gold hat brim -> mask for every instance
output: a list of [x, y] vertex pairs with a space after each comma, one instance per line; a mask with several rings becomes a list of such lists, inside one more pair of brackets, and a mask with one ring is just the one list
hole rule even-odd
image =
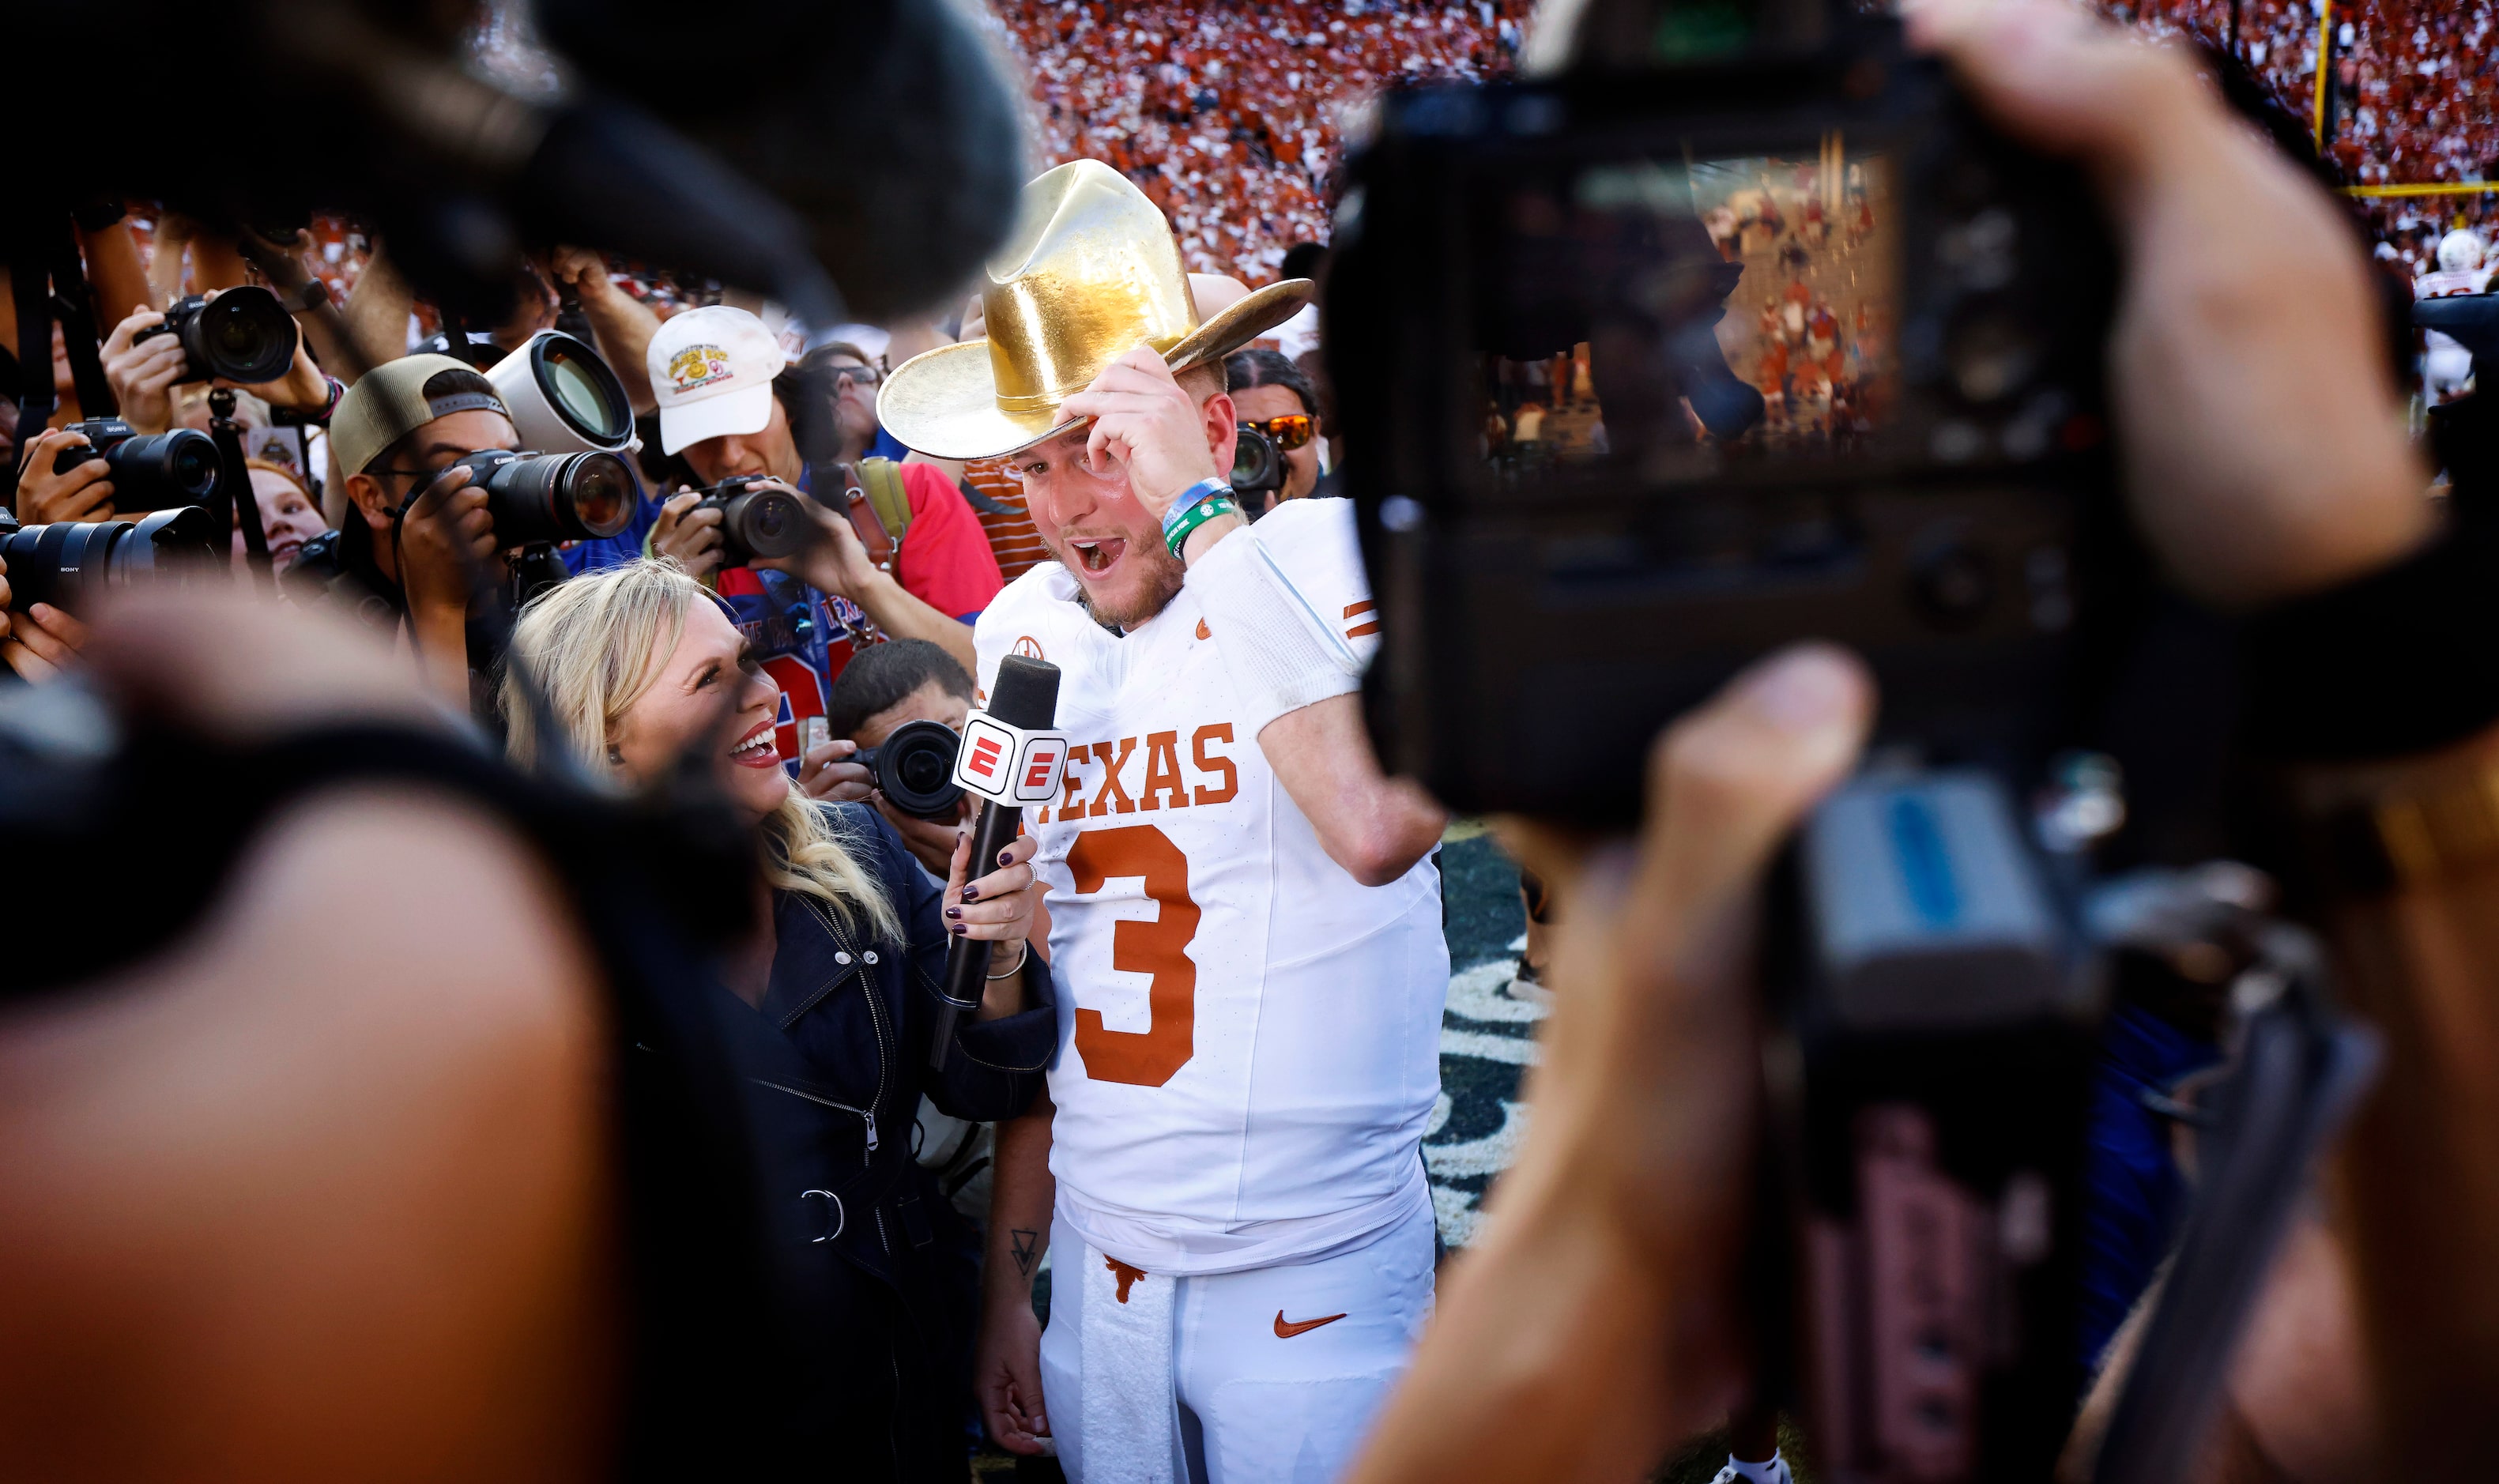
[[[1080, 422], [1053, 407], [1013, 414], [998, 408], [995, 380], [986, 339], [942, 346], [916, 356], [889, 373], [880, 390], [876, 408], [881, 425], [906, 447], [935, 458], [968, 461], [1009, 455], [1048, 438]], [[1315, 286], [1308, 279], [1290, 279], [1257, 289], [1209, 318], [1164, 353], [1167, 366], [1176, 373], [1227, 356], [1294, 315], [1311, 301]]]

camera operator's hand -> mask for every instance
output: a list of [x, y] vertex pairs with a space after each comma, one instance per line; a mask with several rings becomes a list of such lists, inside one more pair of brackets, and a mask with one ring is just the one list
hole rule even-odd
[[614, 299], [631, 299], [615, 284], [604, 253], [577, 246], [560, 245], [548, 257], [549, 274], [559, 290], [569, 286], [586, 312], [607, 305]]
[[471, 570], [493, 561], [497, 550], [485, 490], [471, 483], [471, 470], [453, 468], [437, 476], [413, 503], [403, 521], [399, 543], [403, 586], [411, 615], [423, 610], [467, 612], [472, 596]]
[[781, 489], [793, 495], [817, 530], [819, 537], [792, 556], [758, 560], [753, 565], [787, 571], [824, 593], [860, 602], [869, 589], [885, 576], [868, 557], [849, 520], [775, 479], [755, 487]]
[[153, 309], [138, 309], [114, 327], [102, 346], [101, 357], [107, 381], [119, 405], [121, 419], [142, 435], [162, 434], [173, 426], [170, 390], [186, 371], [187, 357], [178, 337], [164, 334], [138, 340], [139, 333], [163, 324], [166, 316]]
[[[1150, 514], [1160, 520], [1184, 489], [1218, 474], [1203, 409], [1174, 376], [1160, 354], [1143, 343], [1109, 365], [1085, 391], [1066, 398], [1062, 410], [1070, 416], [1094, 419], [1085, 447], [1087, 464], [1094, 472], [1108, 475], [1116, 466], [1124, 470], [1132, 494]], [[1227, 399], [1222, 419], [1224, 436], [1230, 437], [1233, 424]]]
[[671, 497], [663, 503], [652, 532], [651, 548], [655, 555], [673, 558], [697, 578], [705, 578], [720, 568], [724, 556], [721, 532], [722, 510], [718, 507], [694, 509], [702, 497], [688, 491]]
[[2110, 351], [2109, 375], [2136, 520], [2180, 582], [2207, 600], [2245, 607], [2332, 586], [2395, 561], [2431, 533], [2425, 473], [2407, 447], [2401, 408], [2385, 374], [2368, 266], [2346, 220], [2328, 196], [2220, 104], [2179, 52], [2148, 46], [2075, 8], [2039, 0], [1919, 0], [1903, 7], [1919, 42], [1942, 53], [2000, 126], [2038, 149], [2078, 159], [2093, 174], [2120, 239], [2126, 282]]
[[1651, 753], [1646, 821], [1637, 847], [1597, 848], [1549, 826], [1509, 822], [1503, 835], [1518, 858], [1567, 900], [1548, 979], [1555, 1006], [1531, 1081], [1529, 1132], [1510, 1171], [1494, 1186], [1479, 1238], [1444, 1277], [1435, 1318], [1352, 1478], [1370, 1484], [1461, 1477], [1478, 1481], [1644, 1478], [1671, 1444], [1716, 1423], [1743, 1387], [1738, 1264], [1750, 1209], [1759, 1080], [1752, 946], [1761, 885], [1774, 854], [1804, 814], [1850, 771], [1872, 716], [1871, 682], [1853, 656], [1810, 646], [1765, 660], [1670, 729]]
[[466, 619], [473, 593], [471, 571], [494, 562], [498, 550], [484, 490], [470, 483], [470, 470], [453, 468], [437, 476], [409, 508], [399, 532], [399, 557], [409, 635], [423, 666], [439, 694], [465, 707], [470, 691]]
[[304, 413], [319, 413], [329, 403], [329, 382], [313, 360], [304, 339], [299, 339], [293, 362], [285, 375], [276, 380], [258, 383], [243, 383], [216, 377], [210, 383], [212, 387], [233, 388], [252, 393], [274, 407]]
[[869, 799], [875, 792], [875, 780], [869, 768], [852, 760], [860, 749], [849, 739], [836, 739], [823, 744], [803, 754], [798, 779], [802, 790], [808, 797], [828, 802], [852, 802]]
[[75, 666], [91, 637], [88, 626], [51, 604], [37, 602], [24, 613], [11, 615], [0, 641], [0, 658], [23, 680], [36, 684], [54, 680]]
[[39, 435], [29, 446], [17, 495], [18, 518], [26, 525], [103, 519], [112, 514], [114, 490], [109, 478], [110, 467], [103, 459], [91, 459], [65, 471], [56, 471], [55, 464], [62, 449], [90, 446], [84, 435], [49, 428]]

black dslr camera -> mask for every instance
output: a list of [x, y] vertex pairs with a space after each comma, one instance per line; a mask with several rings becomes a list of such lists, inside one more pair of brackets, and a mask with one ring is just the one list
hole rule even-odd
[[697, 493], [702, 497], [692, 510], [720, 509], [724, 567], [746, 566], [759, 558], [772, 559], [791, 555], [804, 548], [815, 536], [817, 531], [795, 496], [770, 484], [766, 475], [738, 475]]
[[1246, 421], [1238, 424], [1233, 464], [1229, 473], [1229, 483], [1245, 513], [1253, 521], [1268, 509], [1276, 496], [1284, 487], [1286, 471], [1282, 449], [1257, 427]]
[[0, 562], [5, 562], [10, 606], [21, 612], [45, 602], [75, 615], [91, 615], [96, 600], [108, 590], [160, 581], [184, 581], [217, 571], [217, 533], [208, 511], [194, 506], [160, 509], [137, 521], [60, 522], [20, 528], [14, 515], [0, 509]]
[[162, 324], [139, 332], [136, 340], [166, 334], [178, 337], [187, 356], [184, 382], [220, 378], [246, 386], [282, 378], [293, 363], [298, 343], [297, 326], [276, 295], [264, 287], [245, 285], [225, 290], [212, 297], [194, 295], [177, 301], [167, 308]]
[[957, 731], [941, 723], [924, 720], [908, 723], [892, 730], [877, 748], [862, 750], [851, 759], [870, 769], [882, 793], [896, 808], [923, 819], [950, 823], [957, 818], [964, 790], [953, 778], [961, 739]]
[[221, 462], [213, 439], [198, 432], [182, 428], [159, 435], [142, 436], [116, 417], [72, 423], [65, 430], [85, 436], [88, 445], [62, 448], [54, 459], [55, 471], [64, 471], [100, 458], [110, 467], [115, 508], [126, 510], [160, 510], [207, 503], [215, 496], [221, 476]]
[[1637, 818], [1643, 751], [1663, 726], [1772, 647], [1815, 634], [1855, 646], [1881, 676], [1886, 731], [1948, 755], [2017, 756], [2045, 744], [2061, 715], [2075, 632], [2091, 597], [2082, 550], [2106, 488], [2100, 354], [2111, 312], [2114, 260], [2079, 176], [2013, 148], [1975, 120], [1936, 62], [1906, 53], [1895, 22], [1833, 10], [1815, 46], [1666, 70], [1585, 72], [1549, 82], [1414, 88], [1384, 99], [1376, 142], [1354, 166], [1328, 293], [1326, 340], [1350, 452], [1347, 471], [1386, 631], [1368, 696], [1387, 760], [1461, 811], [1516, 810], [1613, 824]]
[[488, 450], [463, 456], [448, 467], [470, 470], [472, 483], [484, 490], [498, 546], [507, 548], [603, 538], [618, 533], [630, 524], [639, 498], [639, 486], [623, 459], [607, 451], [547, 454]]

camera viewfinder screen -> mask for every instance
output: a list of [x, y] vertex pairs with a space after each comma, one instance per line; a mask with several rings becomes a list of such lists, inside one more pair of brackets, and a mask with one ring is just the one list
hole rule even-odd
[[1645, 157], [1583, 163], [1561, 175], [1522, 176], [1489, 192], [1496, 242], [1477, 314], [1482, 369], [1481, 455], [1503, 486], [1571, 483], [1576, 470], [1599, 482], [1680, 483], [1736, 473], [1746, 461], [1818, 459], [1854, 454], [1880, 436], [1895, 406], [1894, 337], [1899, 249], [1887, 161], [1878, 151], [1851, 152], [1836, 133], [1798, 153], [1705, 159]]

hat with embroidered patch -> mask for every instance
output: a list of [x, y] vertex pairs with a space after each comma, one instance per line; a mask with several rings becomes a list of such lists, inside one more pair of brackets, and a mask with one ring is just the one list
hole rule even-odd
[[760, 433], [770, 421], [773, 381], [787, 367], [787, 355], [776, 336], [756, 313], [730, 306], [710, 306], [681, 312], [663, 323], [646, 350], [646, 370], [658, 402], [663, 452], [673, 455], [691, 444], [719, 436]]
[[1086, 388], [1109, 364], [1141, 343], [1152, 345], [1175, 373], [1217, 361], [1293, 315], [1312, 298], [1313, 282], [1297, 278], [1258, 288], [1200, 322], [1178, 242], [1158, 207], [1121, 174], [1097, 160], [1079, 159], [1046, 173], [1025, 186], [1017, 230], [990, 264], [982, 301], [987, 339], [937, 347], [890, 371], [878, 398], [879, 423], [905, 446], [935, 457], [971, 460], [1016, 452], [1077, 424], [1059, 409], [1065, 398]]

